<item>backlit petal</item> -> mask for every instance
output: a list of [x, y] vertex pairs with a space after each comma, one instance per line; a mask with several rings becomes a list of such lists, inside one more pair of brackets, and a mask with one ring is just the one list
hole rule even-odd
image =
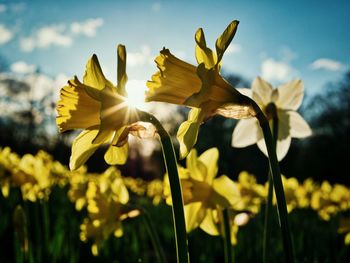
[[122, 165], [126, 163], [128, 156], [129, 145], [128, 145], [127, 140], [126, 138], [126, 142], [122, 145], [116, 145], [118, 142], [120, 137], [125, 129], [125, 127], [122, 127], [116, 132], [115, 133], [111, 144], [106, 152], [104, 156], [105, 162], [111, 165]]
[[113, 84], [108, 80], [105, 77], [100, 66], [97, 56], [94, 54], [88, 61], [86, 66], [86, 70], [83, 79], [83, 83], [86, 85], [94, 88], [100, 90], [104, 89], [105, 86], [113, 87]]
[[208, 184], [211, 184], [214, 178], [217, 174], [218, 170], [218, 164], [219, 152], [217, 148], [212, 148], [207, 150], [199, 156], [198, 160], [206, 166], [207, 170], [206, 175], [204, 179]]
[[201, 224], [200, 223], [200, 228], [204, 231], [210, 235], [215, 236], [220, 235], [220, 234], [217, 223], [215, 219], [215, 214], [213, 214], [217, 211], [210, 209], [206, 209], [206, 214]]
[[223, 175], [213, 180], [213, 187], [215, 191], [216, 192], [226, 200], [221, 201], [221, 202], [217, 204], [223, 207], [227, 207], [236, 203], [240, 201], [240, 191], [236, 183], [231, 180], [230, 178], [225, 175]]
[[69, 165], [71, 170], [75, 170], [77, 169], [86, 162], [89, 158], [97, 149], [102, 143], [105, 143], [109, 141], [112, 135], [112, 133], [110, 133], [110, 135], [105, 137], [105, 140], [98, 144], [93, 144], [92, 142], [93, 140], [96, 136], [98, 132], [98, 126], [96, 129], [86, 130], [85, 130], [79, 134], [80, 135], [74, 139], [72, 146], [72, 151]]
[[[291, 142], [291, 137], [289, 136], [282, 140], [278, 140], [277, 142], [277, 146], [276, 151], [278, 161], [280, 161], [285, 157], [288, 152]], [[257, 144], [260, 150], [267, 156], [268, 156], [266, 145], [264, 140], [262, 138]]]
[[213, 68], [216, 64], [217, 62], [217, 58], [215, 53], [210, 49], [206, 46], [206, 43], [204, 33], [202, 29], [203, 28], [199, 28], [195, 34], [195, 38], [196, 44], [195, 53], [198, 64], [202, 64], [202, 62], [205, 66], [205, 68], [209, 69]]
[[205, 164], [198, 160], [197, 156], [197, 152], [196, 149], [192, 149], [188, 155], [186, 159], [186, 164], [187, 168], [190, 172], [190, 177], [198, 181], [204, 181], [204, 177], [207, 173], [207, 168], [205, 165]]
[[300, 80], [293, 80], [289, 82], [278, 87], [279, 96], [277, 101], [276, 102], [277, 107], [282, 109], [291, 110], [297, 110], [300, 106], [302, 102], [304, 93], [304, 85], [302, 81]]
[[191, 203], [187, 205], [184, 206], [185, 215], [186, 229], [188, 233], [190, 232], [199, 226], [203, 220], [206, 214], [201, 202], [194, 202], [196, 203]]
[[125, 86], [128, 79], [126, 72], [126, 53], [125, 46], [123, 45], [118, 45], [117, 51], [118, 55], [118, 59], [117, 78], [118, 82], [117, 86], [118, 92], [120, 95], [125, 96], [127, 95], [125, 90]]
[[290, 130], [291, 137], [298, 138], [302, 138], [310, 136], [312, 134], [312, 130], [311, 129], [307, 123], [302, 117], [300, 114], [294, 111], [290, 111], [288, 112], [290, 124], [291, 129]]
[[230, 23], [225, 30], [217, 40], [216, 43], [216, 51], [218, 58], [217, 57], [218, 62], [220, 62], [222, 58], [224, 53], [230, 44], [237, 30], [237, 27], [239, 23], [239, 21], [235, 20]]
[[188, 120], [182, 123], [179, 128], [177, 134], [177, 138], [179, 142], [180, 146], [180, 159], [182, 159], [186, 157], [191, 149], [192, 149], [197, 140], [199, 128], [203, 119], [200, 119], [200, 109], [194, 108], [189, 112], [188, 116]]
[[271, 97], [273, 88], [272, 87], [270, 84], [261, 78], [260, 77], [256, 77], [258, 78], [255, 78], [252, 84], [252, 98], [260, 107], [265, 106], [269, 103], [271, 102]]
[[130, 144], [126, 143], [122, 146], [118, 146], [110, 145], [104, 156], [105, 161], [110, 165], [122, 165], [126, 163], [128, 156], [129, 145]]
[[243, 119], [238, 122], [233, 132], [232, 139], [232, 145], [233, 147], [242, 148], [256, 143], [263, 137], [262, 132], [257, 119], [255, 118], [251, 118], [249, 119]]

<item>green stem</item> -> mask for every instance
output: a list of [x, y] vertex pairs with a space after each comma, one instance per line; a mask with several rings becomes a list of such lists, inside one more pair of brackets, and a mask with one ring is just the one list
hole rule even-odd
[[[263, 263], [268, 263], [269, 261], [269, 248], [271, 236], [272, 218], [272, 211], [273, 204], [272, 206], [273, 194], [273, 184], [271, 168], [270, 166], [268, 177], [268, 193], [266, 206], [265, 211], [264, 233], [263, 240]], [[276, 114], [273, 120], [273, 134], [275, 145], [278, 137], [278, 119]]]
[[178, 173], [177, 162], [173, 146], [171, 139], [169, 135], [158, 120], [152, 115], [146, 112], [138, 111], [139, 116], [141, 121], [148, 122], [152, 123], [155, 126], [160, 137], [165, 164], [169, 179], [172, 201], [173, 205], [172, 206], [174, 225], [177, 256], [177, 263], [188, 263], [189, 261], [188, 246], [186, 228], [185, 222], [183, 200], [182, 195], [181, 185]]
[[256, 118], [257, 118], [262, 129], [267, 148], [269, 159], [271, 171], [272, 178], [275, 190], [278, 210], [279, 221], [281, 228], [283, 244], [285, 254], [286, 262], [291, 263], [295, 262], [292, 242], [288, 218], [287, 208], [279, 166], [276, 153], [276, 148], [275, 143], [270, 130], [269, 123], [267, 119], [261, 110], [256, 103], [252, 101], [253, 105], [252, 105], [256, 113]]
[[43, 226], [44, 238], [44, 242], [43, 246], [44, 250], [44, 256], [45, 260], [48, 260], [50, 257], [50, 230], [49, 215], [48, 200], [40, 200], [42, 216]]
[[223, 217], [224, 235], [224, 243], [225, 263], [231, 263], [233, 262], [232, 249], [231, 239], [230, 222], [230, 217], [228, 209], [225, 209], [221, 212], [223, 213]]
[[156, 230], [153, 224], [149, 214], [146, 210], [142, 209], [142, 218], [146, 227], [148, 233], [150, 237], [156, 253], [157, 261], [160, 263], [165, 263], [166, 261], [164, 251], [162, 247]]
[[32, 205], [34, 209], [34, 219], [35, 237], [35, 243], [36, 261], [39, 263], [43, 262], [42, 261], [42, 254], [43, 256], [42, 249], [42, 231], [41, 226], [39, 202], [36, 202], [32, 204]]

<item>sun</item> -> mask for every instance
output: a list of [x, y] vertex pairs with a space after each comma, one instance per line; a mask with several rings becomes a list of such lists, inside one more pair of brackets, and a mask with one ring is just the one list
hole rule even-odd
[[127, 99], [126, 97], [125, 101], [129, 107], [133, 107], [136, 108], [140, 110], [146, 111], [149, 109], [149, 105], [145, 102], [145, 98], [146, 84], [145, 86], [146, 81], [142, 80], [129, 80], [126, 85]]

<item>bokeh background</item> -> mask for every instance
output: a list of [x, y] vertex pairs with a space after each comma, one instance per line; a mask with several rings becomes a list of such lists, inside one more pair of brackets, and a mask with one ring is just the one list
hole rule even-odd
[[[114, 1], [110, 0], [102, 1], [0, 1], [0, 147], [8, 146], [19, 155], [28, 153], [35, 154], [42, 148], [63, 164], [68, 165], [72, 140], [77, 132], [59, 134], [55, 122], [55, 108], [59, 95], [59, 89], [74, 75], [82, 77], [87, 59], [93, 54], [97, 54], [105, 74], [112, 82], [116, 83], [116, 46], [120, 43], [126, 45], [127, 52], [128, 94], [139, 108], [152, 111], [165, 125], [172, 135], [176, 134], [177, 128], [187, 115], [186, 109], [159, 103], [144, 104], [143, 99], [146, 82], [156, 70], [154, 59], [163, 47], [169, 48], [177, 57], [196, 65], [194, 54], [194, 33], [200, 26], [204, 29], [208, 45], [213, 48], [216, 39], [230, 21], [235, 19], [240, 21], [237, 33], [224, 57], [222, 73], [229, 82], [237, 87], [249, 87], [256, 76], [260, 76], [276, 86], [296, 78], [302, 79], [305, 86], [305, 96], [300, 112], [311, 126], [314, 135], [302, 140], [293, 140], [288, 154], [281, 163], [281, 171], [287, 177], [294, 177], [301, 181], [312, 177], [316, 182], [328, 181], [349, 186], [350, 180], [348, 165], [350, 161], [348, 151], [350, 144], [350, 36], [348, 32], [350, 3], [346, 1], [225, 1]], [[268, 169], [267, 159], [255, 145], [242, 149], [231, 148], [231, 134], [237, 121], [216, 117], [203, 124], [196, 147], [200, 153], [211, 147], [218, 147], [220, 152], [219, 174], [225, 174], [235, 181], [242, 170], [255, 175], [259, 183], [265, 183]], [[131, 147], [128, 163], [120, 168], [124, 175], [145, 180], [162, 179], [165, 170], [158, 142], [154, 140], [141, 140], [133, 138], [131, 142]], [[103, 159], [104, 149], [100, 149], [87, 163], [89, 172], [102, 172], [108, 168]], [[0, 237], [1, 244], [5, 244], [11, 230], [7, 229]], [[89, 249], [83, 246], [81, 258], [90, 258]], [[192, 240], [200, 240], [202, 233], [198, 233]], [[161, 211], [169, 215], [169, 210], [164, 206]], [[165, 237], [171, 244], [171, 234]], [[163, 220], [164, 229], [169, 220]], [[208, 246], [216, 244], [212, 239]], [[174, 137], [176, 152], [178, 146]], [[192, 248], [200, 254], [200, 249]], [[9, 246], [3, 245], [0, 251]]]

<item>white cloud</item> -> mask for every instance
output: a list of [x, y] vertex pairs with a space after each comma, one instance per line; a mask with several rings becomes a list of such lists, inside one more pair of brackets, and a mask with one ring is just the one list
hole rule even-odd
[[88, 19], [84, 21], [80, 22], [74, 22], [68, 27], [64, 24], [49, 25], [42, 27], [38, 29], [31, 35], [20, 39], [20, 49], [25, 52], [30, 52], [37, 48], [47, 48], [53, 46], [59, 46], [68, 47], [72, 45], [75, 36], [82, 35], [89, 37], [94, 37], [98, 28], [102, 26], [104, 22], [102, 18], [96, 18], [94, 19]]
[[151, 9], [152, 7], [152, 11], [156, 12], [160, 11], [161, 7], [161, 4], [159, 2], [155, 2], [154, 4], [153, 2]]
[[237, 44], [230, 44], [227, 49], [226, 52], [226, 54], [231, 54], [238, 53], [242, 50], [241, 45]]
[[7, 10], [7, 6], [4, 4], [0, 4], [0, 13], [2, 13], [6, 11]]
[[263, 78], [269, 81], [275, 81], [273, 80], [282, 81], [286, 81], [292, 78], [296, 73], [296, 71], [287, 63], [282, 61], [278, 61], [274, 59], [270, 58], [266, 58], [268, 59], [263, 60], [261, 67], [261, 74]]
[[316, 60], [309, 66], [314, 70], [319, 70], [321, 69], [331, 71], [338, 71], [343, 69], [344, 65], [338, 61], [326, 58], [321, 58]]
[[36, 48], [47, 48], [54, 45], [67, 47], [71, 45], [73, 41], [72, 37], [65, 33], [65, 27], [62, 23], [61, 25], [57, 25], [45, 26], [38, 29], [32, 36], [25, 38], [20, 39], [20, 47], [22, 51], [29, 52]]
[[71, 25], [71, 31], [76, 34], [82, 34], [86, 36], [91, 37], [95, 36], [96, 34], [97, 29], [103, 25], [104, 21], [102, 18], [97, 18], [93, 19], [89, 19], [81, 22], [73, 22]]
[[133, 66], [140, 66], [144, 65], [148, 63], [152, 63], [153, 62], [153, 58], [151, 55], [151, 50], [149, 46], [145, 45], [141, 47], [141, 51], [139, 52], [129, 52], [127, 56], [128, 65]]
[[32, 64], [27, 64], [26, 62], [22, 61], [18, 61], [14, 63], [10, 66], [12, 72], [20, 74], [29, 74], [35, 72], [36, 68], [36, 66]]
[[0, 24], [0, 45], [3, 44], [4, 44], [11, 40], [13, 36], [13, 34], [10, 29], [6, 28], [6, 26], [2, 24]]

